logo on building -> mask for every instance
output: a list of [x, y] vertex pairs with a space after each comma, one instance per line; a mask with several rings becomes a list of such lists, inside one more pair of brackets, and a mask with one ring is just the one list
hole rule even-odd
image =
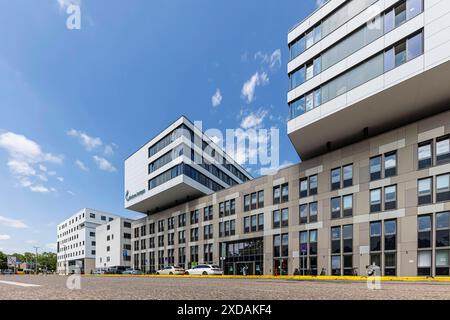
[[146, 190], [144, 190], [146, 189], [142, 190], [136, 193], [132, 194], [127, 190], [125, 194], [125, 198], [128, 203], [130, 201], [145, 194]]

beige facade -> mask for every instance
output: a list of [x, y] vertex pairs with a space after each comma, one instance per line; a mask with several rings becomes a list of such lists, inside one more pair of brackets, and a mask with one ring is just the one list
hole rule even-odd
[[[431, 275], [448, 273], [449, 229], [438, 223], [436, 214], [450, 211], [449, 200], [437, 201], [437, 179], [441, 182], [450, 174], [450, 162], [436, 162], [436, 151], [443, 151], [441, 142], [438, 148], [436, 143], [450, 135], [450, 110], [380, 135], [359, 142], [281, 170], [275, 175], [265, 176], [148, 216], [134, 222], [132, 236], [133, 266], [148, 271], [169, 264], [189, 266], [191, 262], [210, 262], [223, 266], [226, 273], [240, 273], [245, 263], [249, 269], [248, 273], [265, 274], [293, 274], [297, 268], [300, 273], [347, 274], [365, 274], [367, 265], [375, 263], [381, 267], [382, 275], [412, 276], [429, 273]], [[422, 254], [418, 257], [418, 216], [432, 215], [430, 248], [420, 248]], [[418, 145], [427, 141], [431, 142], [433, 157], [432, 166], [418, 170]], [[418, 180], [432, 177], [432, 202], [418, 206]], [[344, 187], [344, 169], [340, 170], [340, 186], [336, 191], [331, 188], [332, 169], [341, 168], [352, 164], [352, 184]], [[300, 180], [318, 175], [317, 194], [300, 197]], [[244, 197], [264, 190], [264, 205], [260, 208], [246, 211], [244, 207]], [[301, 223], [300, 218], [301, 205], [317, 203], [317, 221]], [[263, 231], [245, 232], [244, 219], [253, 215], [258, 217], [264, 217]], [[288, 200], [280, 204], [274, 203], [274, 187], [288, 184]], [[288, 226], [274, 227], [274, 211], [288, 209]], [[244, 241], [259, 238], [264, 247], [257, 249], [239, 244], [222, 248], [223, 243]], [[371, 158], [381, 156], [381, 177], [371, 181]], [[231, 200], [235, 201], [235, 214], [219, 217], [220, 204]], [[228, 221], [228, 226], [234, 225], [234, 235], [219, 236], [220, 224]], [[332, 218], [332, 201], [336, 204], [339, 196], [340, 218]], [[348, 204], [351, 195], [351, 216], [344, 217], [344, 195]], [[204, 221], [204, 207], [213, 207], [213, 219]], [[207, 225], [212, 225], [212, 239], [205, 239], [204, 232]], [[198, 245], [198, 259], [191, 261], [191, 248]], [[300, 239], [305, 231], [312, 241], [302, 246]], [[212, 244], [212, 258], [204, 255], [205, 245]], [[191, 212], [199, 211], [199, 221], [191, 224]], [[198, 228], [198, 240], [191, 242], [191, 229]], [[179, 248], [185, 248], [185, 264], [179, 258]], [[168, 219], [174, 217], [174, 229], [168, 229]], [[179, 216], [185, 213], [186, 225], [179, 224]], [[380, 210], [377, 210], [377, 189], [381, 197]], [[164, 221], [164, 231], [158, 231], [158, 221]], [[342, 227], [339, 232], [334, 228], [335, 241], [333, 246], [332, 239], [332, 228]], [[168, 243], [170, 233], [174, 234], [174, 243]], [[390, 168], [392, 176], [385, 178], [385, 171]], [[392, 199], [393, 194], [395, 201], [387, 205], [385, 199]], [[185, 243], [178, 243], [184, 231]], [[274, 241], [281, 244], [278, 249], [274, 248]], [[154, 233], [150, 233], [151, 223], [154, 223]], [[339, 242], [340, 252], [333, 251]], [[446, 188], [443, 192], [439, 198], [446, 197]], [[397, 155], [394, 162], [389, 155]], [[441, 240], [437, 249], [438, 233]], [[288, 243], [288, 247], [283, 247], [283, 240]], [[158, 254], [163, 251], [163, 255], [159, 261]], [[371, 213], [371, 196], [374, 207]], [[317, 236], [317, 253], [314, 240]], [[165, 243], [158, 243], [161, 236]], [[439, 214], [440, 221], [446, 217]]]

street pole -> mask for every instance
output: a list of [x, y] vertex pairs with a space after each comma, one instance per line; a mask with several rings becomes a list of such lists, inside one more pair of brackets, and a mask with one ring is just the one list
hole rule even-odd
[[35, 275], [37, 275], [37, 265], [38, 251], [39, 247], [35, 246], [34, 246], [36, 254], [35, 255]]

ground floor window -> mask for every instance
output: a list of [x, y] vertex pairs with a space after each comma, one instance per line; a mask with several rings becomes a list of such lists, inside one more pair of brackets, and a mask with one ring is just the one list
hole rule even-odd
[[221, 256], [224, 258], [221, 260], [223, 264], [222, 266], [226, 275], [263, 275], [263, 256], [264, 250], [263, 237], [239, 241], [222, 243], [220, 247], [223, 248]]
[[274, 258], [273, 271], [274, 275], [277, 276], [281, 276], [288, 275], [288, 260], [286, 257], [285, 259], [281, 258], [276, 258], [275, 260]]

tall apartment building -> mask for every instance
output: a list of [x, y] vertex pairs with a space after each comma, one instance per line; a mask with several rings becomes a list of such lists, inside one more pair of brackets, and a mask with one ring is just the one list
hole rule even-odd
[[131, 257], [132, 253], [131, 246], [132, 231], [131, 226], [133, 220], [119, 217], [109, 222], [96, 227], [96, 250], [95, 265], [96, 269], [101, 269], [105, 270], [110, 268], [119, 267], [131, 267]]
[[[355, 273], [365, 274], [367, 265], [376, 264], [381, 268], [382, 275], [412, 276], [419, 275], [450, 276], [450, 92], [447, 88], [450, 77], [450, 3], [445, 0], [330, 0], [289, 32], [288, 41], [291, 57], [288, 67], [290, 89], [288, 93], [289, 112], [288, 134], [302, 161], [271, 176], [264, 176], [204, 195], [195, 199], [177, 197], [178, 202], [169, 201], [160, 206], [155, 194], [145, 200], [136, 198], [133, 205], [149, 215], [133, 223], [133, 267], [151, 271], [172, 264], [188, 267], [196, 263], [213, 263], [222, 265], [226, 274], [241, 274], [245, 266], [248, 274], [293, 274], [296, 269], [302, 274], [350, 275]], [[147, 172], [138, 173], [126, 163], [125, 170], [138, 175], [126, 174], [126, 189], [137, 175], [148, 182], [148, 188], [144, 192], [151, 192], [154, 184]], [[148, 153], [151, 146], [147, 145], [138, 152]]]
[[112, 214], [103, 212], [97, 210], [85, 208], [76, 213], [61, 223], [57, 227], [57, 271], [59, 274], [82, 273], [89, 273], [95, 269], [96, 243], [96, 227], [100, 225], [105, 224], [112, 221], [118, 217]]

